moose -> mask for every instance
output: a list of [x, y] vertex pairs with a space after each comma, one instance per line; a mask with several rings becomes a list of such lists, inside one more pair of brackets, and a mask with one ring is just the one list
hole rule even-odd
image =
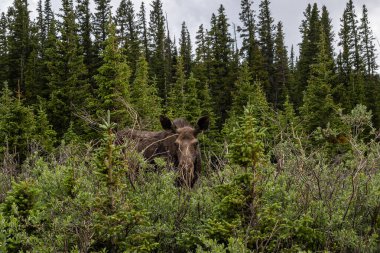
[[200, 175], [201, 169], [201, 154], [197, 139], [197, 135], [208, 129], [210, 120], [208, 116], [204, 116], [199, 118], [195, 127], [191, 126], [185, 119], [180, 118], [172, 121], [167, 116], [160, 116], [160, 121], [163, 131], [156, 132], [135, 130], [131, 129], [125, 129], [117, 133], [116, 139], [119, 144], [128, 141], [134, 142], [136, 148], [149, 162], [154, 163], [154, 158], [158, 157], [162, 157], [167, 161], [172, 163], [178, 174], [176, 181], [176, 185], [192, 188]]

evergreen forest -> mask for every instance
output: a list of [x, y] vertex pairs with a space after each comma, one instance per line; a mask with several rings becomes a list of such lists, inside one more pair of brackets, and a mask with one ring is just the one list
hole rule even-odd
[[[235, 1], [239, 5], [239, 24], [230, 22], [223, 4], [211, 14], [209, 24], [198, 24], [197, 34], [189, 34], [188, 24], [183, 21], [179, 35], [170, 31], [162, 0], [143, 1], [139, 7], [130, 0], [120, 0], [117, 6], [111, 6], [111, 0], [60, 0], [59, 10], [53, 11], [52, 0], [38, 0], [37, 10], [31, 10], [27, 0], [16, 0], [0, 13], [0, 252], [111, 252], [214, 252], [218, 253], [271, 252], [380, 252], [380, 79], [377, 56], [379, 47], [370, 24], [366, 5], [356, 6], [353, 0], [348, 0], [340, 17], [340, 27], [333, 27], [329, 9], [312, 2], [305, 7], [302, 21], [299, 25], [299, 46], [286, 46], [283, 23], [272, 16], [270, 0], [257, 0], [258, 7], [250, 0]], [[160, 115], [186, 119], [194, 125], [201, 116], [207, 115], [211, 119], [209, 128], [198, 136], [202, 160], [202, 170], [198, 180], [192, 188], [174, 184], [178, 171], [162, 158], [149, 162], [135, 149], [116, 142], [117, 133], [124, 129], [139, 129], [149, 131], [162, 131]]]

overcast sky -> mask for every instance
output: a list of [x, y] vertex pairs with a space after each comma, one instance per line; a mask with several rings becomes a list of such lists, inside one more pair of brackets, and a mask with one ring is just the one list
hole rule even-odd
[[[239, 24], [240, 0], [162, 0], [164, 10], [167, 14], [171, 36], [175, 35], [179, 37], [182, 22], [185, 21], [194, 42], [195, 33], [201, 24], [208, 28], [212, 13], [216, 13], [221, 3], [224, 5], [230, 24]], [[290, 50], [291, 45], [297, 46], [300, 40], [299, 26], [303, 18], [303, 13], [308, 3], [316, 2], [321, 10], [322, 5], [325, 5], [330, 13], [335, 31], [335, 40], [339, 39], [337, 33], [340, 27], [340, 22], [347, 0], [319, 0], [315, 1], [305, 0], [271, 0], [271, 7], [272, 15], [276, 23], [282, 20], [284, 28], [286, 44]], [[377, 40], [376, 45], [379, 52], [380, 30], [380, 0], [354, 0], [357, 14], [360, 18], [362, 10], [362, 5], [365, 3], [369, 11], [369, 16], [371, 27]], [[12, 4], [13, 0], [0, 0], [0, 11], [6, 11], [8, 6]], [[54, 10], [57, 12], [61, 4], [61, 0], [52, 0]], [[30, 10], [34, 11], [38, 0], [28, 0], [29, 4]], [[142, 0], [132, 0], [135, 5], [135, 11], [139, 10]], [[115, 11], [119, 4], [120, 0], [111, 0], [113, 5], [112, 11]], [[256, 0], [254, 3], [256, 14], [258, 14], [258, 3], [262, 0]], [[151, 1], [145, 1], [148, 8], [149, 8]], [[149, 12], [146, 16], [149, 17]]]

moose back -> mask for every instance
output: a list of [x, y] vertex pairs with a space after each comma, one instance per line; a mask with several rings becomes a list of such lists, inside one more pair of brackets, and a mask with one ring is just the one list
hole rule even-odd
[[209, 116], [200, 117], [195, 127], [191, 126], [185, 119], [176, 119], [172, 122], [167, 116], [161, 116], [160, 121], [161, 125], [164, 130], [159, 132], [142, 131], [130, 129], [126, 129], [118, 132], [116, 138], [118, 144], [122, 144], [126, 141], [132, 141], [136, 143], [136, 149], [143, 154], [144, 158], [152, 162], [155, 157], [164, 157], [168, 162], [172, 162], [178, 174], [176, 181], [176, 184], [181, 186], [192, 187], [199, 177], [201, 170], [201, 154], [197, 138], [198, 134], [209, 128]]

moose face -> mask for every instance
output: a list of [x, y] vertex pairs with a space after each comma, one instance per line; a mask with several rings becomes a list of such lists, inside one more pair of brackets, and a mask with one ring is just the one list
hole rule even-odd
[[196, 127], [190, 126], [186, 121], [181, 119], [177, 119], [172, 122], [169, 118], [162, 116], [160, 119], [162, 127], [166, 130], [169, 130], [173, 135], [174, 133], [172, 140], [169, 145], [169, 149], [170, 155], [173, 159], [178, 170], [179, 174], [179, 183], [181, 184], [185, 183], [185, 185], [191, 187], [196, 176], [198, 176], [194, 174], [200, 171], [200, 153], [198, 145], [197, 135], [207, 129], [209, 125], [209, 118], [206, 116], [199, 119], [197, 123]]

